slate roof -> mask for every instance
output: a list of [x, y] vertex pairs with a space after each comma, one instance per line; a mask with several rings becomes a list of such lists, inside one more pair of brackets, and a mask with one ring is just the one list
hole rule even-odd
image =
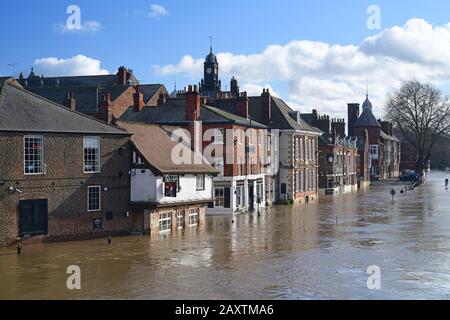
[[0, 131], [28, 132], [41, 133], [64, 133], [101, 134], [130, 135], [126, 131], [100, 121], [85, 115], [68, 109], [62, 106], [41, 97], [24, 89], [13, 85], [5, 81], [0, 87]]
[[111, 101], [113, 101], [123, 94], [131, 86], [114, 85], [116, 86], [90, 87], [83, 86], [77, 87], [79, 86], [57, 87], [31, 88], [26, 88], [30, 91], [36, 94], [54, 102], [63, 105], [68, 93], [73, 92], [75, 96], [76, 104], [76, 111], [87, 113], [94, 113], [98, 112], [98, 102], [101, 101], [103, 94], [109, 93], [111, 96]]
[[[310, 132], [315, 133], [320, 133], [308, 124], [302, 119], [298, 122], [291, 117], [290, 113], [295, 111], [287, 105], [282, 99], [272, 96], [272, 122], [269, 128], [284, 130], [297, 130]], [[249, 97], [249, 111], [252, 117], [254, 117], [258, 121], [262, 122], [261, 105], [261, 97]]]
[[[93, 87], [118, 85], [118, 74], [110, 74], [108, 75], [77, 76], [46, 77], [43, 78], [38, 76], [27, 78], [17, 80], [21, 83], [21, 85], [27, 88], [40, 87], [58, 87], [90, 86]], [[133, 76], [131, 80], [133, 81], [134, 85], [136, 85], [140, 82]]]
[[143, 94], [145, 103], [148, 103], [150, 99], [152, 99], [158, 91], [159, 90], [163, 87], [165, 87], [161, 84], [147, 84], [145, 85], [141, 85], [141, 91]]
[[374, 115], [373, 114], [369, 109], [367, 109], [363, 111], [363, 112], [355, 123], [354, 126], [355, 127], [381, 127], [381, 126]]
[[[133, 108], [129, 108], [122, 116], [120, 120], [132, 122], [174, 125], [183, 125], [187, 124], [186, 118], [185, 107], [183, 106], [169, 106], [165, 105], [163, 106], [151, 107], [149, 106], [145, 107], [139, 112], [135, 112]], [[260, 128], [265, 128], [267, 127], [255, 121], [232, 114], [218, 108], [204, 105], [201, 107], [200, 120], [205, 124], [237, 124]]]
[[[181, 129], [177, 126], [158, 125], [152, 124], [133, 123], [121, 121], [117, 121], [118, 126], [132, 133], [131, 141], [137, 150], [145, 159], [156, 173], [163, 174], [215, 174], [220, 173], [206, 161], [206, 159], [202, 158], [202, 164], [175, 164], [171, 157], [173, 148], [180, 143], [177, 140], [173, 141], [172, 136], [175, 130]], [[190, 146], [186, 145], [187, 149], [190, 150]], [[193, 159], [193, 151], [191, 156]]]

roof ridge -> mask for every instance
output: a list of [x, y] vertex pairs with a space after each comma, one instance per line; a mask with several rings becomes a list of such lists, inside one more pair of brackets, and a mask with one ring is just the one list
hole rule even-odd
[[45, 101], [55, 106], [56, 107], [66, 110], [68, 112], [70, 112], [96, 122], [103, 125], [123, 131], [125, 133], [127, 133], [127, 131], [123, 129], [95, 118], [82, 113], [77, 111], [72, 110], [54, 102], [46, 98], [36, 94], [23, 88], [19, 88], [8, 83], [6, 84], [15, 89], [23, 92], [43, 101]]

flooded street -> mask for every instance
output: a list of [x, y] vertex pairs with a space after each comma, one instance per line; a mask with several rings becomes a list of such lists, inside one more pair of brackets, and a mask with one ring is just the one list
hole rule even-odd
[[[441, 173], [432, 173], [427, 184], [403, 196], [398, 190], [393, 202], [388, 187], [377, 187], [367, 191], [328, 199], [298, 207], [277, 207], [260, 216], [256, 214], [239, 216], [233, 224], [231, 217], [209, 217], [205, 226], [199, 230], [158, 238], [138, 237], [114, 238], [112, 246], [108, 246], [105, 239], [85, 242], [25, 246], [23, 255], [17, 256], [14, 248], [0, 249], [0, 299], [41, 299], [264, 299], [450, 299], [450, 190], [444, 190], [444, 180], [448, 175]], [[67, 277], [66, 270], [69, 265], [79, 265], [82, 273], [82, 291], [69, 291], [66, 286]], [[381, 268], [381, 290], [368, 290], [366, 269], [373, 264]]]

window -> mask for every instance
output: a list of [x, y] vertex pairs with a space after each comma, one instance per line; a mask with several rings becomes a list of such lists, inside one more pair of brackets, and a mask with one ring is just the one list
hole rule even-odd
[[90, 186], [92, 187], [88, 187], [88, 210], [89, 212], [100, 211], [101, 209], [101, 187], [99, 186]]
[[171, 214], [169, 213], [161, 213], [160, 216], [159, 222], [159, 226], [160, 232], [164, 232], [171, 231]]
[[197, 175], [196, 178], [196, 186], [197, 191], [204, 191], [205, 189], [205, 176], [204, 174], [202, 175]]
[[25, 136], [24, 141], [24, 171], [26, 175], [35, 175], [44, 173], [43, 152], [43, 136]]
[[189, 212], [189, 226], [198, 226], [199, 222], [199, 210], [197, 209], [191, 209]]
[[179, 190], [179, 177], [174, 175], [175, 176], [168, 176], [164, 178], [164, 196], [166, 197], [175, 198], [177, 197], [177, 193]]
[[84, 173], [100, 173], [100, 137], [84, 137]]
[[244, 186], [238, 186], [236, 189], [236, 205], [238, 208], [243, 206], [244, 204]]
[[224, 207], [224, 188], [215, 188], [215, 207]]
[[263, 184], [261, 183], [257, 183], [256, 192], [257, 190], [257, 203], [260, 204], [263, 202]]
[[184, 229], [185, 225], [185, 212], [186, 211], [182, 210], [178, 212], [177, 217], [177, 228], [180, 229]]
[[303, 192], [305, 191], [304, 181], [305, 181], [304, 173], [303, 170], [300, 174], [300, 191]]

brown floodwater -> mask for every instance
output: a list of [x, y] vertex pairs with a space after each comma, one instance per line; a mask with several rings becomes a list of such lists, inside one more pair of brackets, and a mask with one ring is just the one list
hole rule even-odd
[[[393, 202], [388, 187], [375, 187], [367, 191], [321, 200], [317, 203], [293, 207], [276, 207], [265, 213], [237, 216], [234, 224], [231, 217], [209, 217], [203, 228], [151, 239], [147, 237], [115, 238], [109, 247], [105, 239], [82, 242], [25, 246], [23, 255], [14, 255], [14, 248], [0, 249], [0, 299], [314, 299], [450, 299], [450, 190], [444, 190], [444, 180], [450, 176], [444, 173], [432, 173], [427, 184], [405, 195], [398, 192]], [[81, 291], [68, 291], [66, 268], [74, 264], [81, 268]], [[381, 268], [381, 290], [367, 289], [367, 268], [374, 264]]]

